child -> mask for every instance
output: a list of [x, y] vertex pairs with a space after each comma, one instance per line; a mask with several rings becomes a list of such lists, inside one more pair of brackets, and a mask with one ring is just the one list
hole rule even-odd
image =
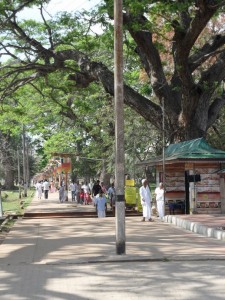
[[98, 216], [98, 218], [102, 218], [106, 217], [106, 207], [107, 209], [106, 202], [106, 198], [102, 192], [101, 190], [98, 197], [97, 196], [95, 202], [96, 204]]
[[84, 190], [85, 189], [81, 188], [80, 195], [80, 204], [83, 204], [84, 200]]

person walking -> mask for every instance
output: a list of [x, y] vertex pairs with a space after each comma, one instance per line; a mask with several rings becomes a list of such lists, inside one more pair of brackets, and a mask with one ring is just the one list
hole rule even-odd
[[38, 183], [37, 181], [36, 187], [36, 191], [38, 199], [40, 199], [41, 201], [42, 195], [42, 185], [40, 181]]
[[70, 185], [70, 188], [72, 201], [73, 203], [76, 199], [76, 189], [77, 185], [73, 180]]
[[94, 184], [92, 189], [92, 193], [93, 197], [96, 197], [99, 193], [101, 191], [101, 187], [100, 182], [98, 179]]
[[96, 212], [97, 212], [96, 201], [96, 197], [98, 197], [100, 192], [101, 192], [101, 187], [100, 182], [98, 179], [94, 184], [92, 190], [93, 203], [96, 208]]
[[165, 210], [164, 193], [164, 189], [163, 184], [164, 183], [160, 182], [158, 187], [155, 189], [156, 201], [158, 214], [160, 219], [164, 219], [163, 218], [165, 215]]
[[53, 181], [51, 181], [50, 186], [50, 192], [53, 193], [55, 192], [55, 186]]
[[64, 195], [65, 190], [64, 186], [61, 184], [59, 188], [59, 200], [61, 203], [64, 202], [65, 194]]
[[82, 181], [82, 185], [81, 188], [83, 189], [84, 193], [84, 205], [87, 205], [88, 203], [88, 201], [90, 194], [89, 186], [88, 186], [87, 182], [83, 183]]
[[115, 206], [116, 191], [115, 190], [114, 183], [112, 183], [110, 188], [108, 190], [108, 195], [110, 203], [111, 210], [113, 211]]
[[151, 198], [152, 200], [150, 189], [148, 185], [147, 179], [142, 179], [142, 185], [139, 190], [140, 197], [141, 201], [141, 203], [143, 210], [143, 217], [142, 221], [146, 221], [144, 220], [146, 219], [151, 222], [153, 221], [151, 217]]
[[80, 194], [79, 198], [80, 196], [80, 204], [84, 204], [84, 195], [85, 197], [83, 188], [81, 188]]
[[96, 205], [98, 218], [102, 218], [106, 217], [106, 198], [104, 194], [103, 194], [101, 190], [99, 194], [95, 199], [95, 203]]
[[45, 199], [48, 199], [49, 185], [49, 183], [46, 178], [43, 184], [44, 195]]
[[79, 205], [80, 203], [80, 198], [81, 186], [79, 182], [80, 181], [77, 181], [76, 186], [76, 200]]
[[104, 194], [107, 194], [107, 189], [104, 183], [105, 182], [101, 182], [100, 187], [101, 185], [101, 189]]

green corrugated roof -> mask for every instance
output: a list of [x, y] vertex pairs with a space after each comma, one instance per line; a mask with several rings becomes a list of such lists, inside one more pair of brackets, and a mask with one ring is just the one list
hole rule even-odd
[[[186, 160], [190, 161], [195, 160], [212, 160], [221, 161], [225, 162], [225, 151], [220, 150], [212, 147], [206, 142], [204, 138], [200, 138], [192, 140], [178, 143], [169, 145], [165, 150], [165, 161], [170, 161], [177, 160], [177, 161], [181, 160], [181, 161], [186, 159]], [[137, 165], [155, 165], [156, 163], [160, 163], [164, 160], [163, 159], [162, 155], [159, 156], [154, 158], [147, 161], [143, 161]]]
[[165, 160], [178, 159], [225, 159], [225, 151], [220, 150], [212, 147], [206, 142], [204, 138], [199, 138], [197, 139], [169, 145], [165, 150]]

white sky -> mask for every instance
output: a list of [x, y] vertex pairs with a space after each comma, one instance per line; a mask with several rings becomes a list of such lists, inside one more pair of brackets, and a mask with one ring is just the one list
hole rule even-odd
[[[69, 12], [76, 11], [80, 11], [83, 9], [87, 10], [93, 8], [102, 1], [100, 0], [51, 0], [49, 4], [45, 6], [46, 11], [52, 16], [61, 11], [65, 11]], [[40, 14], [38, 9], [36, 8], [32, 8], [30, 9], [24, 9], [24, 11], [20, 13], [20, 18], [23, 19], [33, 19], [40, 20]], [[45, 14], [45, 17], [48, 18], [47, 14]]]

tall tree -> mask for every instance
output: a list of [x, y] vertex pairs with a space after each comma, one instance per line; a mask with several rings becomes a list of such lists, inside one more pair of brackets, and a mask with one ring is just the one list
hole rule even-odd
[[13, 146], [15, 145], [15, 139], [14, 141], [10, 134], [6, 133], [0, 131], [0, 161], [3, 167], [4, 173], [4, 178], [5, 182], [4, 185], [6, 189], [13, 189], [14, 187], [15, 171], [17, 166], [16, 163], [16, 153]]
[[[206, 135], [208, 130], [219, 116], [219, 112], [225, 103], [224, 92], [221, 88], [225, 75], [225, 54], [224, 50], [225, 38], [223, 31], [219, 27], [216, 33], [212, 25], [215, 18], [219, 20], [223, 18], [224, 0], [218, 0], [154, 0], [134, 1], [126, 0], [124, 4], [124, 23], [125, 41], [124, 46], [127, 50], [125, 69], [124, 102], [159, 129], [162, 130], [162, 107], [163, 101], [165, 108], [166, 135], [170, 141], [196, 138]], [[112, 55], [112, 41], [110, 35], [113, 29], [111, 23], [113, 16], [113, 0], [107, 0], [97, 13], [78, 15], [63, 14], [55, 20], [45, 20], [43, 5], [46, 1], [36, 1], [28, 0], [21, 3], [21, 1], [3, 1], [0, 7], [1, 37], [0, 50], [2, 55], [11, 56], [12, 60], [8, 64], [4, 63], [1, 68], [1, 83], [0, 88], [2, 101], [19, 89], [22, 85], [29, 84], [35, 85], [40, 78], [44, 78], [47, 86], [50, 75], [65, 74], [65, 84], [70, 90], [86, 89], [93, 83], [100, 84], [108, 94], [114, 95]], [[18, 21], [17, 14], [27, 5], [35, 5], [39, 5], [43, 21], [40, 25], [34, 21]], [[139, 84], [130, 84], [129, 75], [133, 71], [132, 66], [141, 69], [147, 79], [142, 83], [139, 79]], [[104, 28], [105, 32], [97, 35], [98, 39], [94, 38], [88, 31], [94, 22], [99, 22]], [[142, 88], [146, 83], [151, 87], [147, 91]], [[107, 50], [103, 52], [102, 44]]]

